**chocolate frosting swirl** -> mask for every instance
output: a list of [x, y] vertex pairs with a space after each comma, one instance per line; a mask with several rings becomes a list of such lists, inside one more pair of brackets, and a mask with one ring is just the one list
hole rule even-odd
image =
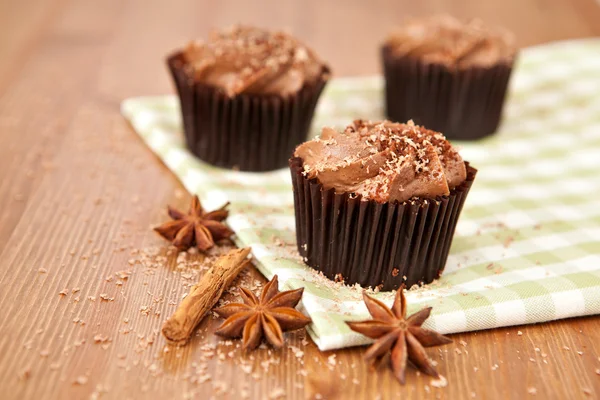
[[427, 18], [410, 20], [388, 37], [385, 45], [395, 56], [411, 56], [430, 63], [439, 63], [451, 66], [461, 67], [476, 66], [489, 66], [499, 62], [512, 62], [516, 53], [513, 35], [505, 30], [488, 28], [479, 20], [472, 20], [464, 23], [450, 16], [436, 16]]
[[296, 148], [294, 155], [302, 159], [304, 172], [309, 178], [317, 178], [326, 189], [333, 188], [339, 193], [355, 193], [378, 202], [397, 201], [401, 202], [414, 198], [433, 198], [450, 194], [451, 189], [461, 184], [466, 178], [466, 169], [464, 161], [442, 134], [417, 126], [411, 121], [405, 124], [387, 121], [375, 122], [356, 120], [342, 132], [327, 127], [323, 129], [320, 137], [302, 144]]
[[281, 32], [269, 32], [258, 28], [239, 26], [235, 26], [227, 30], [213, 32], [207, 42], [196, 41], [189, 44], [183, 52], [186, 65], [195, 80], [211, 86], [220, 87], [231, 97], [241, 93], [256, 94], [278, 94], [284, 96], [298, 92], [306, 84], [314, 83], [318, 79], [328, 79], [327, 67], [318, 58], [313, 51], [291, 36]]

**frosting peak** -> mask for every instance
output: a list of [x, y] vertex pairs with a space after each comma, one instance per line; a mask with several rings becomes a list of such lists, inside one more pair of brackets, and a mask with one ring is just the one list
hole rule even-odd
[[423, 61], [461, 67], [474, 66], [490, 66], [497, 62], [511, 62], [516, 53], [513, 35], [507, 31], [497, 28], [493, 29], [485, 26], [481, 21], [476, 19], [466, 22], [462, 22], [451, 16], [436, 16], [427, 18], [409, 20], [400, 28], [387, 38], [386, 47], [391, 50], [393, 55], [418, 57]]
[[320, 137], [297, 146], [294, 156], [303, 159], [304, 174], [311, 178], [317, 178], [326, 189], [333, 188], [338, 192], [351, 192], [380, 202], [395, 201], [403, 202], [415, 197], [433, 198], [450, 194], [451, 189], [461, 184], [466, 178], [466, 169], [464, 161], [442, 134], [417, 126], [411, 121], [405, 124], [387, 121], [377, 122], [356, 120], [341, 133], [331, 128], [324, 128]]
[[227, 30], [213, 32], [207, 42], [199, 41], [191, 42], [183, 51], [185, 61], [195, 80], [213, 86], [222, 88], [230, 97], [241, 93], [286, 95], [298, 92], [305, 84], [314, 82], [321, 77], [327, 78], [327, 68], [310, 49], [291, 36], [282, 32], [271, 32], [253, 27], [235, 26]]

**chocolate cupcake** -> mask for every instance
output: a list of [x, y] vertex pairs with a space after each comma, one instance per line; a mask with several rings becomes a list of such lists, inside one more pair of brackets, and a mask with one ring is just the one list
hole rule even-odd
[[167, 61], [179, 95], [186, 142], [190, 150], [202, 160], [217, 166], [248, 171], [265, 171], [284, 167], [294, 147], [306, 139], [317, 101], [329, 77], [329, 68], [318, 59], [314, 52], [292, 37], [280, 32], [272, 33], [256, 28], [235, 26], [229, 30], [213, 33], [208, 42], [194, 42], [169, 57]]
[[444, 133], [449, 139], [470, 140], [481, 138], [493, 133], [499, 125], [509, 80], [516, 55], [513, 36], [503, 30], [486, 28], [477, 20], [463, 23], [451, 17], [444, 16], [409, 21], [388, 38], [382, 48], [385, 83], [385, 101], [387, 117], [398, 122], [411, 118], [417, 123]]
[[414, 125], [412, 121], [404, 124], [386, 121], [373, 123], [358, 120], [341, 132], [324, 127], [320, 137], [298, 146], [290, 163], [293, 186], [298, 250], [308, 265], [332, 279], [366, 287], [378, 287], [383, 290], [397, 289], [404, 281], [409, 287], [415, 284], [428, 283], [439, 277], [445, 265], [458, 218], [477, 171], [464, 161], [442, 134]]

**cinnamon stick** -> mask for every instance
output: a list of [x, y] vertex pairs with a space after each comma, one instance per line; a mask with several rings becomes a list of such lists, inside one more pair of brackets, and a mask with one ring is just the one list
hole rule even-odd
[[235, 249], [218, 258], [210, 269], [204, 274], [199, 282], [191, 288], [190, 292], [181, 303], [173, 315], [163, 325], [162, 332], [168, 341], [179, 346], [185, 345], [191, 336], [195, 328], [207, 313], [216, 303], [226, 289], [245, 266], [249, 264], [248, 255], [251, 248]]

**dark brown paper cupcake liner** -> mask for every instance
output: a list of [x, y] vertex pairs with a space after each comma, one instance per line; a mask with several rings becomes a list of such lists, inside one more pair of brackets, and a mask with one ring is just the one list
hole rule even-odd
[[309, 266], [333, 280], [342, 280], [348, 284], [358, 284], [364, 287], [379, 287], [383, 290], [397, 289], [403, 281], [409, 287], [415, 284], [428, 283], [439, 277], [445, 265], [458, 218], [477, 171], [466, 163], [467, 175], [465, 182], [451, 191], [450, 195], [428, 200], [380, 203], [347, 193], [335, 193], [334, 189], [325, 190], [317, 179], [309, 179], [303, 175], [302, 160], [297, 157], [289, 160], [292, 178], [295, 210], [297, 243], [299, 252]]
[[495, 132], [500, 122], [513, 63], [502, 63], [489, 67], [474, 67], [462, 69], [449, 69], [446, 65], [425, 63], [409, 56], [401, 57], [392, 55], [389, 49], [383, 46], [382, 53], [385, 81], [385, 100], [386, 114], [389, 119], [402, 122], [412, 119], [415, 123], [443, 133], [448, 139], [461, 140], [473, 140], [487, 136]]
[[179, 95], [186, 142], [190, 151], [202, 160], [213, 165], [226, 168], [236, 168], [243, 171], [266, 171], [285, 167], [290, 155], [298, 144], [306, 140], [316, 105], [319, 97], [327, 81], [329, 72], [325, 67], [321, 79], [314, 84], [304, 86], [298, 93], [289, 96], [240, 94], [234, 97], [229, 97], [219, 89], [193, 81], [185, 69], [182, 54], [177, 53], [168, 58], [167, 62]]

